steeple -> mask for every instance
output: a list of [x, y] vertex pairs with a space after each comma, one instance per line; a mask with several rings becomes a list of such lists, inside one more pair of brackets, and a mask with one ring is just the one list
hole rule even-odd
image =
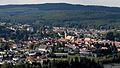
[[66, 40], [67, 35], [66, 30], [64, 33], [64, 37]]

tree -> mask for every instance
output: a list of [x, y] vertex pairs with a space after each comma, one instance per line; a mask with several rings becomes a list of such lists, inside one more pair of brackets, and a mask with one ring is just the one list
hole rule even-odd
[[108, 32], [106, 36], [106, 39], [110, 40], [114, 40], [114, 36], [113, 32]]
[[0, 67], [3, 68], [13, 68], [10, 66], [11, 65], [6, 62], [4, 62], [4, 64]]
[[17, 64], [13, 67], [16, 68], [25, 68], [25, 64], [21, 62], [20, 62], [16, 63]]

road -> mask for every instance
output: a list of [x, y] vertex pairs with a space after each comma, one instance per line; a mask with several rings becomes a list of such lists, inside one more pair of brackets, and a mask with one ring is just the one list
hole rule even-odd
[[119, 64], [115, 63], [111, 63], [113, 64], [106, 64], [105, 63], [104, 68], [120, 68], [120, 62]]

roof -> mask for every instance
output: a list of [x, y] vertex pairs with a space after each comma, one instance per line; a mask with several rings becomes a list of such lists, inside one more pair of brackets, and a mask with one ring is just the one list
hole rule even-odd
[[74, 38], [74, 36], [68, 36], [64, 39], [71, 40], [75, 39]]
[[120, 42], [113, 42], [113, 44], [118, 45], [120, 45]]

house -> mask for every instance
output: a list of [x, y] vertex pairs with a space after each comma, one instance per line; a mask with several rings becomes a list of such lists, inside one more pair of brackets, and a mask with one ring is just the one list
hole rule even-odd
[[68, 53], [54, 53], [55, 57], [67, 57], [68, 55]]
[[118, 52], [120, 52], [120, 42], [113, 42], [113, 45], [114, 43], [116, 47]]
[[107, 50], [109, 48], [107, 47], [101, 47], [102, 50]]
[[65, 33], [65, 37], [63, 37], [67, 40], [74, 40], [75, 37], [73, 36], [67, 35], [66, 31]]
[[35, 56], [36, 54], [36, 52], [34, 51], [29, 51], [28, 55], [31, 56]]
[[80, 54], [81, 57], [97, 57], [97, 53], [93, 53], [90, 51], [81, 51]]
[[47, 45], [41, 45], [36, 49], [43, 52], [47, 52], [48, 50], [47, 49]]

